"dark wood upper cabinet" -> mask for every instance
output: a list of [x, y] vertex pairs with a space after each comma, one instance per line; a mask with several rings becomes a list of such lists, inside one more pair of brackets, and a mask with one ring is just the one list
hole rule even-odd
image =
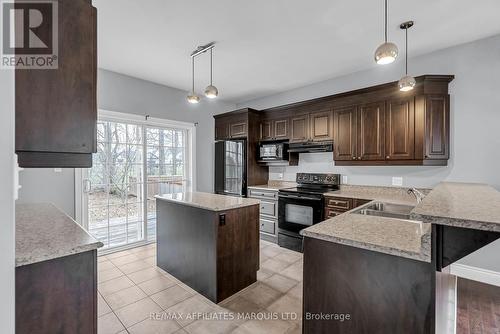
[[359, 106], [358, 115], [358, 160], [385, 160], [385, 102], [375, 102]]
[[285, 140], [289, 139], [289, 120], [287, 116], [286, 118], [274, 119], [270, 120], [266, 119], [260, 123], [260, 140], [264, 141], [271, 140]]
[[405, 99], [390, 100], [387, 102], [386, 117], [386, 125], [385, 129], [386, 137], [386, 159], [401, 160], [414, 159], [415, 139], [414, 141], [415, 131], [414, 122], [415, 118], [414, 113], [414, 97], [404, 98]]
[[290, 142], [304, 142], [309, 140], [309, 132], [310, 128], [309, 123], [309, 114], [303, 114], [305, 115], [292, 116], [290, 119], [290, 125], [291, 131], [290, 138]]
[[340, 107], [334, 110], [334, 131], [333, 129], [334, 137], [334, 160], [338, 161], [355, 160], [357, 159], [357, 106], [349, 106], [347, 107]]
[[426, 97], [425, 110], [425, 152], [424, 159], [449, 159], [449, 96], [437, 95], [431, 95]]
[[20, 167], [92, 167], [92, 153], [96, 151], [97, 104], [96, 98], [97, 58], [97, 12], [89, 0], [59, 0], [58, 49], [58, 69], [16, 69], [15, 76], [16, 132], [14, 137]]
[[281, 140], [289, 139], [289, 122], [288, 118], [283, 119], [273, 120], [274, 139]]
[[310, 124], [311, 122], [310, 139], [313, 141], [326, 141], [333, 140], [333, 112], [331, 109], [323, 111], [316, 112], [310, 113]]
[[247, 136], [247, 122], [244, 121], [242, 122], [231, 123], [229, 126], [229, 134], [230, 138], [242, 138]]
[[[448, 85], [454, 79], [454, 75], [424, 75], [416, 78], [416, 87], [407, 93], [399, 91], [397, 82], [393, 82], [343, 93], [271, 108], [261, 111], [258, 131], [260, 141], [287, 139], [291, 143], [318, 141], [329, 141], [333, 139], [335, 164], [341, 166], [410, 165], [426, 165], [445, 166], [449, 158], [450, 122], [450, 109]], [[216, 117], [216, 133], [227, 133], [227, 137], [244, 132], [241, 125], [236, 125], [234, 120], [224, 120], [225, 124], [229, 124], [228, 130], [220, 129]]]
[[224, 140], [229, 138], [229, 123], [221, 122], [216, 120], [215, 123], [215, 140]]

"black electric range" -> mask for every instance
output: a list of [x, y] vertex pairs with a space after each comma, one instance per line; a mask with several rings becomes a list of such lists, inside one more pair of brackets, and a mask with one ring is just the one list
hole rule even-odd
[[302, 246], [303, 238], [300, 234], [301, 230], [319, 222], [323, 221], [324, 211], [324, 198], [323, 194], [331, 191], [338, 190], [340, 182], [340, 174], [325, 174], [297, 173], [296, 177], [297, 187], [293, 188], [280, 189], [278, 196], [278, 244], [283, 247], [297, 251], [302, 252]]

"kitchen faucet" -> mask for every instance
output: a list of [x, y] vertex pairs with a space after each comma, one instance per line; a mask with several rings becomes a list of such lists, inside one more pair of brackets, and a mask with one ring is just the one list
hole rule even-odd
[[410, 187], [407, 191], [408, 194], [413, 194], [415, 196], [417, 203], [419, 203], [423, 200], [425, 196], [422, 192], [417, 189], [413, 187], [411, 189]]

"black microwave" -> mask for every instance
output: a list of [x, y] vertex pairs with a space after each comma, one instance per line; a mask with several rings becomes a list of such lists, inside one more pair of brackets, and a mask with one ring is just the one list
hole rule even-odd
[[279, 142], [277, 143], [261, 143], [259, 146], [259, 160], [264, 161], [277, 161], [288, 160], [288, 143]]

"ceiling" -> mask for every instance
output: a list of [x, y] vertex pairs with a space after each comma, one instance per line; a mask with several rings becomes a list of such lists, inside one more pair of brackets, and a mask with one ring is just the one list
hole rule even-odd
[[[255, 0], [251, 1], [233, 0], [198, 1], [190, 0], [93, 0], [94, 5], [98, 8], [98, 43], [99, 67], [188, 91], [191, 84], [190, 52], [197, 46], [212, 41], [218, 42], [214, 51], [214, 83], [219, 89], [221, 98], [228, 101], [239, 102], [276, 93], [376, 66], [373, 60], [373, 51], [383, 40], [383, 0], [307, 0]], [[423, 54], [500, 33], [500, 1], [496, 0], [398, 0], [389, 2], [389, 40], [397, 43], [401, 53], [404, 49], [404, 34], [399, 28], [399, 23], [411, 19], [415, 21], [415, 25], [410, 31], [410, 56]], [[205, 54], [197, 58], [197, 71], [196, 90], [202, 93], [209, 80], [209, 55]]]

